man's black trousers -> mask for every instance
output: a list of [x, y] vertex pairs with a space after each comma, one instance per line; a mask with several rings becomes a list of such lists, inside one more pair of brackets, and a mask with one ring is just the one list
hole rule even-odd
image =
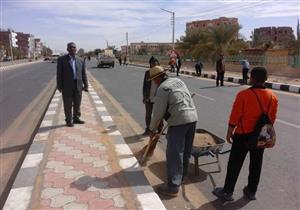
[[[63, 91], [62, 92], [64, 107], [65, 118], [66, 122], [72, 122], [72, 107], [73, 109], [73, 119], [79, 119], [81, 115], [80, 108], [82, 95], [82, 91], [78, 91], [77, 87], [76, 89], [75, 87], [72, 91], [67, 91], [69, 92]], [[78, 85], [74, 86], [76, 87]], [[76, 84], [76, 80], [75, 83]]]
[[263, 158], [264, 149], [260, 149], [250, 150], [248, 149], [244, 143], [245, 139], [248, 135], [239, 135], [235, 134], [233, 138], [233, 143], [231, 149], [227, 170], [226, 178], [225, 180], [224, 191], [231, 194], [234, 190], [235, 186], [237, 180], [244, 161], [246, 156], [249, 150], [250, 155], [250, 161], [249, 170], [248, 183], [247, 187], [250, 192], [256, 193], [260, 178], [261, 171]]

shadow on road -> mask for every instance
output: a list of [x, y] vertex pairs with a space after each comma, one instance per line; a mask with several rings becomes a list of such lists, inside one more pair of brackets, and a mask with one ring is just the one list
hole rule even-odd
[[5, 148], [1, 148], [0, 150], [0, 154], [8, 153], [13, 152], [20, 151], [26, 149], [28, 146], [28, 144], [21, 144], [23, 145], [18, 145], [10, 147]]
[[41, 127], [38, 132], [39, 133], [45, 132], [56, 129], [61, 127], [65, 127], [67, 125], [63, 124], [60, 124], [62, 125], [49, 126]]
[[237, 87], [244, 86], [241, 84], [237, 84], [235, 85], [230, 85], [218, 86], [218, 87], [214, 85], [215, 86], [211, 86], [201, 87], [198, 89], [203, 89], [218, 88], [224, 88]]
[[206, 210], [211, 209], [212, 205], [214, 208], [214, 209], [221, 210], [237, 210], [242, 208], [247, 205], [250, 201], [242, 197], [242, 198], [239, 199], [233, 202], [226, 202], [223, 200], [218, 198], [215, 200], [210, 202], [203, 205], [196, 209], [199, 210]]
[[[211, 181], [213, 186], [215, 186], [215, 183], [211, 174], [218, 173], [220, 173], [220, 170], [213, 171], [209, 172], [204, 171], [200, 169], [199, 170], [199, 176], [195, 176], [194, 170], [194, 166], [195, 167], [193, 163], [190, 163], [189, 167], [188, 174], [185, 180], [185, 184], [190, 184], [202, 182], [206, 180], [207, 180], [208, 177]], [[161, 161], [159, 162], [155, 162], [148, 166], [149, 170], [159, 178], [160, 180], [167, 181], [166, 172], [166, 163], [165, 161]], [[216, 162], [213, 162], [209, 164], [212, 164]]]

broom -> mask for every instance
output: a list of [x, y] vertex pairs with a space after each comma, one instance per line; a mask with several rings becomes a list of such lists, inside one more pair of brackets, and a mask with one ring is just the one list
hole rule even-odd
[[168, 126], [166, 123], [161, 131], [152, 137], [152, 139], [150, 136], [148, 144], [144, 146], [140, 152], [142, 155], [143, 153], [142, 159], [141, 157], [141, 162], [144, 163], [147, 159], [148, 158], [152, 156], [154, 151], [156, 147], [157, 142], [158, 142], [160, 137], [164, 131], [165, 131]]

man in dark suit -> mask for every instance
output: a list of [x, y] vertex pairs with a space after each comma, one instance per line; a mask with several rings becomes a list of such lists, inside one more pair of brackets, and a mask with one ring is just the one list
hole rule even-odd
[[[80, 107], [82, 95], [82, 90], [88, 91], [88, 83], [86, 73], [86, 68], [85, 63], [80, 57], [76, 56], [76, 44], [72, 42], [67, 44], [67, 51], [70, 52], [66, 55], [59, 57], [57, 64], [57, 89], [62, 93], [64, 106], [65, 118], [67, 127], [73, 127], [73, 123], [78, 124], [82, 124], [85, 122], [79, 119], [81, 114]], [[72, 106], [73, 108], [73, 121], [72, 118]]]

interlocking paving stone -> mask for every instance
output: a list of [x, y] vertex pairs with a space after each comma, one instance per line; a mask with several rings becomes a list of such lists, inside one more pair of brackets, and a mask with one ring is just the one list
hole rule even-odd
[[68, 151], [73, 150], [73, 147], [67, 146], [60, 146], [62, 147], [58, 147], [58, 148], [54, 150], [64, 152]]
[[72, 166], [58, 165], [60, 166], [56, 166], [54, 169], [55, 172], [59, 173], [63, 173], [73, 169], [73, 166]]
[[70, 170], [66, 172], [64, 177], [67, 178], [73, 178], [71, 179], [76, 178], [83, 175], [85, 173], [82, 171]]
[[117, 195], [113, 197], [114, 203], [116, 207], [120, 207], [120, 208], [125, 206], [125, 202], [123, 198], [119, 195]]
[[71, 149], [73, 150], [69, 150], [65, 152], [65, 154], [70, 155], [80, 154], [81, 152], [81, 150], [77, 150]]
[[83, 159], [82, 157], [82, 162], [86, 163], [90, 163], [95, 161], [99, 159], [96, 157], [84, 157]]
[[46, 167], [47, 168], [51, 169], [56, 167], [60, 165], [63, 165], [65, 163], [61, 161], [48, 161]]
[[41, 198], [45, 199], [49, 199], [57, 195], [63, 194], [64, 190], [65, 189], [59, 188], [47, 188], [43, 190], [41, 194]]
[[100, 192], [101, 193], [100, 197], [106, 199], [112, 199], [116, 196], [121, 194], [119, 189], [116, 189], [112, 188], [110, 189], [101, 189]]
[[80, 204], [73, 202], [70, 203], [64, 206], [63, 210], [88, 210], [88, 205], [86, 204]]
[[51, 198], [51, 201], [50, 206], [55, 208], [62, 207], [67, 204], [72, 202], [76, 200], [76, 197], [74, 196], [68, 196], [61, 194], [59, 195], [57, 195]]
[[93, 164], [94, 167], [103, 167], [107, 165], [108, 163], [108, 161], [104, 160], [96, 160], [98, 161], [94, 161]]

